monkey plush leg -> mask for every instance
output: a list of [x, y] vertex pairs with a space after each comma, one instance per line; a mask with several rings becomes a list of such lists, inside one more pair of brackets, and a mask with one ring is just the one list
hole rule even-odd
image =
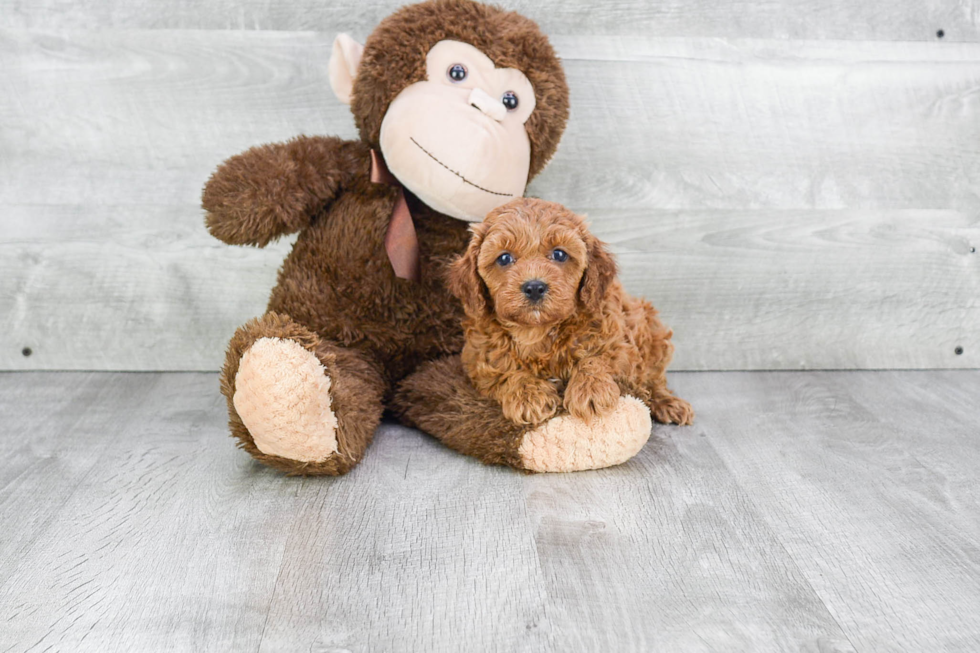
[[347, 349], [320, 339], [312, 332], [284, 315], [269, 313], [240, 327], [230, 342], [221, 379], [221, 389], [228, 402], [231, 432], [241, 447], [262, 463], [291, 474], [316, 475], [343, 475], [359, 462], [381, 418], [384, 382], [377, 370], [362, 352]]
[[505, 418], [499, 403], [478, 393], [466, 377], [459, 356], [452, 356], [424, 364], [415, 372], [401, 382], [392, 403], [393, 411], [403, 423], [430, 433], [452, 449], [475, 457], [488, 464], [504, 464], [520, 469], [525, 469], [519, 451], [523, 435], [529, 429]]
[[395, 412], [404, 423], [430, 433], [451, 448], [490, 464], [504, 464], [519, 469], [541, 472], [559, 472], [595, 469], [620, 464], [635, 455], [647, 441], [651, 432], [650, 414], [646, 405], [634, 397], [624, 396], [610, 413], [588, 424], [563, 412], [539, 425], [531, 427], [518, 425], [505, 418], [499, 405], [473, 388], [465, 374], [458, 355], [426, 363], [401, 383], [393, 401]]

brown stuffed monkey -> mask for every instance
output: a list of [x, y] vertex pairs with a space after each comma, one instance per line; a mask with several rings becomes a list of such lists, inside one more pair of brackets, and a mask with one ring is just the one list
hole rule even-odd
[[288, 142], [255, 147], [222, 163], [205, 187], [203, 197], [207, 227], [213, 235], [228, 244], [262, 246], [285, 234], [301, 232], [280, 271], [265, 314], [241, 327], [230, 341], [220, 384], [228, 403], [231, 433], [245, 450], [262, 463], [293, 474], [345, 474], [361, 460], [386, 406], [406, 424], [422, 428], [453, 448], [487, 462], [540, 471], [594, 468], [622, 462], [639, 450], [651, 432], [647, 408], [624, 396], [614, 414], [590, 426], [562, 414], [534, 428], [505, 420], [499, 406], [470, 387], [459, 361], [462, 309], [445, 288], [445, 268], [467, 248], [469, 222], [480, 221], [492, 209], [524, 194], [527, 182], [540, 172], [555, 152], [568, 116], [568, 91], [560, 61], [536, 24], [521, 15], [467, 0], [433, 0], [402, 8], [381, 22], [363, 47], [344, 34], [336, 38], [329, 66], [330, 82], [338, 98], [350, 105], [361, 140], [303, 136]]

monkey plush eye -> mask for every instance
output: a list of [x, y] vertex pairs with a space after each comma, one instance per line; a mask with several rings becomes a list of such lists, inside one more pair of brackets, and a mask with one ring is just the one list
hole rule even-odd
[[496, 264], [505, 267], [511, 265], [514, 261], [513, 256], [509, 253], [506, 252], [499, 255], [496, 260]]
[[568, 258], [568, 254], [564, 250], [556, 248], [552, 253], [552, 259], [556, 262], [561, 263], [565, 262]]
[[505, 107], [510, 111], [515, 110], [519, 104], [517, 95], [512, 91], [507, 91], [502, 97], [502, 102]]
[[458, 63], [451, 65], [447, 72], [448, 77], [455, 82], [460, 82], [466, 79], [467, 73], [467, 68], [463, 65]]

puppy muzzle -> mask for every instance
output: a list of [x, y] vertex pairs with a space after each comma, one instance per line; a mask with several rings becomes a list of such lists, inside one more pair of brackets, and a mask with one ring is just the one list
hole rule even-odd
[[524, 282], [521, 286], [521, 290], [524, 295], [532, 304], [536, 304], [540, 303], [549, 290], [548, 284], [538, 279], [535, 279]]

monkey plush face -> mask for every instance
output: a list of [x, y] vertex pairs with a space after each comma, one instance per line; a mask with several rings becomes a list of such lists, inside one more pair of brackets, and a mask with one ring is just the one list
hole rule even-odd
[[478, 223], [493, 209], [523, 195], [528, 181], [543, 168], [554, 153], [567, 120], [568, 102], [564, 74], [557, 56], [535, 23], [518, 14], [468, 0], [432, 0], [400, 9], [382, 22], [363, 47], [344, 34], [337, 37], [330, 63], [330, 82], [340, 100], [350, 103], [363, 140], [382, 153], [389, 169], [403, 185], [433, 209], [459, 219]]
[[479, 221], [492, 209], [524, 194], [530, 163], [530, 143], [524, 126], [534, 109], [535, 100], [532, 86], [523, 73], [513, 68], [496, 68], [491, 60], [472, 45], [447, 40], [438, 42], [429, 52], [426, 61], [427, 79], [408, 86], [392, 101], [382, 122], [380, 137], [381, 150], [392, 173], [429, 206], [447, 215], [468, 221]]

